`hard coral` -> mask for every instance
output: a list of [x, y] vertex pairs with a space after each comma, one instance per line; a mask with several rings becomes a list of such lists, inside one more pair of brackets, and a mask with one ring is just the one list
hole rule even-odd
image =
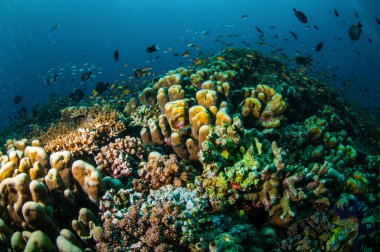
[[[71, 152], [74, 157], [87, 156], [94, 156], [102, 144], [125, 131], [126, 127], [123, 121], [123, 117], [118, 111], [105, 107], [93, 106], [95, 107], [88, 107], [70, 108], [69, 116], [65, 114], [69, 113], [65, 110], [61, 113], [65, 115], [57, 124], [50, 126], [46, 133], [39, 137], [44, 144], [44, 148], [48, 152], [67, 150]], [[69, 123], [65, 120], [73, 119], [74, 117], [79, 119], [73, 123]]]
[[168, 155], [161, 156], [156, 159], [151, 159], [147, 162], [142, 162], [138, 171], [138, 177], [133, 180], [133, 185], [135, 190], [141, 192], [149, 192], [150, 189], [156, 190], [157, 189], [164, 185], [172, 185], [176, 187], [183, 187], [187, 185], [190, 186], [190, 184], [195, 177], [196, 171], [194, 167], [188, 164], [185, 160], [179, 161], [174, 154], [167, 156]]
[[129, 177], [136, 172], [138, 164], [145, 158], [147, 157], [148, 153], [149, 147], [144, 144], [141, 139], [128, 136], [124, 138], [117, 138], [112, 142], [107, 145], [102, 147], [99, 152], [95, 158], [99, 171], [104, 175], [110, 175], [111, 177], [118, 178], [124, 180]]

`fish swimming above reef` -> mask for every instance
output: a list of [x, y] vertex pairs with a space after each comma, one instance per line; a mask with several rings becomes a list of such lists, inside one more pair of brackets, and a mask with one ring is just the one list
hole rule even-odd
[[144, 76], [145, 76], [145, 72], [141, 69], [136, 69], [134, 72], [135, 79], [136, 78], [140, 78]]
[[25, 118], [27, 115], [27, 110], [25, 106], [22, 106], [21, 108], [17, 113], [20, 119], [21, 118]]
[[107, 83], [102, 82], [98, 82], [95, 88], [96, 91], [101, 94], [105, 91], [107, 90], [110, 85], [107, 81]]
[[310, 57], [306, 57], [298, 56], [294, 58], [295, 62], [300, 65], [305, 65], [303, 66], [311, 65], [309, 64], [313, 61], [312, 60]]
[[56, 73], [52, 74], [54, 75], [49, 75], [46, 80], [46, 84], [49, 86], [50, 86], [57, 80], [58, 76], [58, 74]]
[[72, 100], [77, 101], [81, 101], [84, 97], [84, 93], [82, 89], [78, 88], [76, 89], [72, 92], [71, 92], [69, 96]]
[[151, 45], [146, 48], [146, 52], [149, 53], [157, 52], [159, 49], [158, 44], [155, 44]]
[[20, 96], [16, 95], [13, 100], [14, 104], [19, 104], [21, 102], [22, 98], [22, 96]]
[[264, 32], [257, 26], [255, 26], [255, 28], [257, 31], [258, 32], [263, 35], [264, 35]]
[[247, 19], [248, 15], [242, 15], [241, 18], [242, 19], [244, 20]]
[[323, 42], [320, 42], [316, 45], [315, 50], [316, 52], [320, 52], [323, 47], [324, 43], [323, 45]]
[[334, 15], [337, 17], [339, 17], [339, 13], [336, 9], [335, 7], [334, 10]]
[[116, 63], [119, 59], [119, 54], [118, 50], [115, 50], [114, 55], [114, 59]]
[[289, 32], [296, 41], [298, 38], [297, 34], [295, 32], [291, 31], [289, 31]]
[[362, 30], [362, 25], [359, 21], [357, 25], [351, 25], [349, 28], [349, 36], [352, 41], [357, 41], [361, 38], [360, 37]]
[[307, 17], [303, 12], [299, 11], [294, 8], [293, 9], [293, 10], [295, 14], [295, 15], [300, 22], [303, 23], [307, 23]]
[[48, 34], [48, 38], [51, 38], [55, 30], [59, 28], [59, 24], [57, 23], [55, 24], [54, 25], [50, 30]]
[[81, 81], [84, 82], [90, 79], [91, 75], [92, 75], [92, 71], [88, 71], [90, 72], [86, 72], [81, 75]]

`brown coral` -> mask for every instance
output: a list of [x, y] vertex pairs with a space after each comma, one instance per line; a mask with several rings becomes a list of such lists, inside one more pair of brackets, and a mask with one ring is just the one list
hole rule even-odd
[[[63, 110], [62, 114], [65, 115], [57, 124], [50, 126], [46, 133], [39, 137], [44, 144], [45, 150], [50, 153], [56, 151], [68, 150], [72, 153], [74, 157], [84, 156], [88, 155], [92, 156], [96, 154], [102, 143], [103, 143], [125, 131], [126, 127], [123, 122], [122, 115], [117, 111], [113, 109], [105, 107], [93, 106], [95, 107], [91, 107], [72, 109], [70, 116], [65, 114], [69, 113]], [[68, 123], [63, 118], [78, 118], [78, 122], [72, 123]], [[80, 111], [81, 116], [77, 115]]]
[[184, 186], [191, 181], [194, 177], [196, 172], [194, 167], [188, 164], [183, 160], [179, 161], [175, 155], [171, 154], [170, 156], [165, 155], [155, 159], [152, 159], [147, 162], [141, 163], [138, 172], [138, 178], [134, 179], [132, 183], [133, 183], [134, 189], [140, 192], [149, 192], [149, 189], [157, 189], [164, 185], [174, 185], [175, 187]]
[[135, 166], [137, 168], [138, 165], [148, 153], [147, 149], [148, 147], [143, 143], [141, 139], [128, 136], [124, 138], [118, 138], [113, 142], [101, 148], [100, 151], [95, 158], [99, 170], [102, 174], [106, 175], [110, 175], [116, 178], [124, 178], [129, 177], [132, 173]]

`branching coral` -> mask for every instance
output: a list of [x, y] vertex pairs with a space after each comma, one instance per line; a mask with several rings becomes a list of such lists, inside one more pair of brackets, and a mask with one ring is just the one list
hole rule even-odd
[[148, 154], [148, 147], [143, 143], [141, 139], [128, 136], [124, 138], [118, 138], [113, 142], [101, 148], [100, 151], [95, 158], [99, 171], [104, 175], [110, 175], [115, 178], [120, 178], [118, 179], [124, 180], [131, 176], [133, 172], [136, 172], [138, 164], [142, 161], [144, 157], [146, 158]]
[[177, 160], [176, 155], [171, 155], [167, 156], [165, 155], [158, 158], [151, 159], [147, 162], [142, 162], [138, 171], [138, 178], [133, 180], [133, 185], [135, 190], [141, 192], [149, 192], [150, 189], [156, 190], [157, 189], [164, 185], [172, 185], [176, 187], [183, 187], [187, 184], [189, 187], [191, 182], [194, 179], [196, 172], [195, 168], [183, 160], [181, 161]]
[[[102, 107], [96, 106], [92, 107], [72, 109], [70, 117], [81, 118], [77, 123], [68, 123], [65, 120], [66, 116], [61, 119], [60, 122], [54, 125], [50, 126], [46, 133], [38, 137], [44, 145], [45, 150], [50, 153], [54, 151], [68, 150], [76, 157], [89, 155], [94, 156], [101, 145], [110, 139], [117, 136], [126, 130], [123, 120], [123, 116], [118, 111]], [[67, 112], [64, 111], [61, 113], [65, 114]], [[80, 112], [81, 116], [76, 115]]]

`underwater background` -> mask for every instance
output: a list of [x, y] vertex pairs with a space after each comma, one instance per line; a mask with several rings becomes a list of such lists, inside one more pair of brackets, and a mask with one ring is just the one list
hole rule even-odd
[[[79, 86], [89, 95], [97, 81], [129, 81], [128, 77], [133, 76], [133, 67], [141, 68], [152, 67], [155, 73], [175, 68], [181, 61], [185, 66], [190, 63], [187, 58], [172, 56], [173, 52], [182, 53], [188, 49], [193, 49], [190, 58], [195, 58], [200, 51], [213, 54], [230, 46], [215, 41], [218, 36], [224, 36], [221, 40], [236, 47], [245, 46], [241, 41], [246, 41], [263, 53], [268, 54], [277, 48], [283, 48], [285, 54], [290, 58], [289, 65], [296, 55], [310, 55], [314, 60], [312, 69], [323, 76], [330, 85], [344, 89], [342, 92], [345, 97], [367, 108], [373, 114], [378, 116], [379, 79], [380, 75], [378, 70], [380, 65], [379, 26], [374, 19], [380, 16], [378, 3], [374, 1], [325, 1], [269, 1], [266, 5], [259, 1], [149, 1], [115, 1], [109, 2], [84, 0], [79, 2], [37, 1], [30, 3], [22, 1], [1, 1], [1, 30], [0, 34], [1, 76], [2, 107], [1, 126], [9, 125], [9, 117], [13, 117], [22, 106], [27, 106], [29, 114], [33, 106], [44, 101], [52, 94], [62, 97], [67, 96], [74, 88]], [[101, 68], [89, 83], [80, 84], [80, 75], [76, 74], [71, 79], [71, 66], [87, 70], [85, 63]], [[359, 21], [363, 24], [363, 31], [360, 39], [354, 43], [348, 36], [348, 28]], [[293, 8], [301, 9], [309, 17], [307, 28], [295, 18]], [[47, 87], [45, 82], [49, 70], [61, 73], [55, 85]], [[159, 44], [161, 50], [153, 55], [146, 53], [145, 48], [151, 44]], [[256, 45], [260, 34], [255, 29], [255, 25], [263, 31], [266, 45], [260, 46]], [[120, 62], [115, 65], [112, 56], [117, 48], [120, 53]], [[24, 96], [19, 105], [13, 104], [12, 98], [17, 95]], [[315, 52], [314, 48], [320, 41], [325, 44], [321, 52]], [[194, 43], [202, 49], [198, 49], [185, 47], [190, 43]], [[299, 35], [297, 41], [291, 37], [290, 30]], [[174, 48], [172, 53], [162, 54], [168, 48]], [[211, 33], [204, 37], [199, 35], [207, 30]], [[58, 28], [49, 35], [51, 28], [57, 24]], [[334, 7], [339, 11], [339, 17], [334, 16]], [[247, 15], [247, 19], [242, 19], [242, 15]], [[157, 60], [151, 60], [157, 56], [161, 57]], [[313, 25], [317, 25], [319, 30], [314, 29]]]
[[0, 4], [0, 142], [0, 251], [304, 251], [380, 251], [380, 106], [380, 1], [321, 1], [191, 0], [150, 0], [14, 1], [2, 0]]

